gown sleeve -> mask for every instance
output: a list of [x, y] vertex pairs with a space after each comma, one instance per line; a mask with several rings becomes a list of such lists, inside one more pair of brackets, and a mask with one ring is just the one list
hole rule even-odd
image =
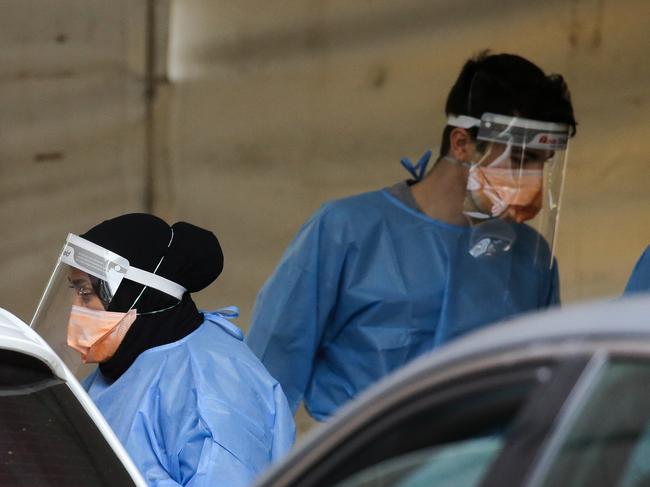
[[310, 380], [325, 328], [331, 323], [337, 299], [337, 290], [346, 251], [345, 234], [345, 223], [325, 205], [304, 225], [286, 250], [278, 266], [259, 292], [254, 309], [251, 327], [246, 342], [274, 378], [279, 381], [287, 397], [291, 411], [295, 414]]
[[[247, 465], [224, 445], [220, 444], [215, 438], [206, 433], [206, 436], [194, 438], [192, 442], [187, 445], [179, 455], [179, 461], [182, 469], [194, 469], [190, 475], [183, 475], [187, 479], [181, 485], [188, 487], [249, 487], [260, 473], [255, 467], [260, 465]], [[167, 487], [168, 484], [164, 483], [159, 487]]]
[[[275, 417], [275, 425], [272, 431], [265, 432], [263, 425], [256, 422], [241, 411], [226, 405], [220, 400], [211, 398], [205, 402], [206, 409], [181, 436], [182, 445], [177, 456], [170, 461], [170, 476], [179, 480], [179, 485], [190, 487], [249, 487], [261, 473], [269, 467], [272, 462], [287, 452], [294, 439], [293, 419], [282, 394], [282, 409], [276, 404], [273, 413]], [[177, 485], [166, 480], [158, 483], [150, 483], [159, 487]], [[163, 457], [164, 451], [159, 451], [159, 456]]]
[[276, 384], [274, 388], [275, 418], [273, 430], [273, 441], [271, 453], [271, 461], [276, 461], [283, 457], [290, 450], [294, 443], [295, 439], [295, 425], [292, 413], [288, 406], [286, 397], [280, 385]]
[[[185, 419], [159, 416], [139, 434], [137, 444], [130, 444], [129, 452], [136, 463], [144, 479], [150, 487], [174, 487], [178, 486], [197, 487], [244, 487], [250, 485], [264, 467], [270, 462], [261, 452], [265, 451], [254, 442], [249, 441], [249, 435], [242, 431], [231, 414], [226, 414], [227, 421], [223, 422], [217, 433], [199, 417], [192, 415], [191, 426], [183, 425]], [[178, 425], [182, 431], [178, 437], [169, 437], [165, 431], [169, 428], [176, 430]]]

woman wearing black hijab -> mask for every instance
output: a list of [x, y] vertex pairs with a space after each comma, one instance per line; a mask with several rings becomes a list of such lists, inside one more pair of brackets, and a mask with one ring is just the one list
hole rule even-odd
[[[76, 239], [94, 244], [128, 260], [129, 270], [112, 296], [107, 282], [87, 274], [91, 287], [77, 289], [79, 280], [71, 279], [71, 286], [84, 301], [73, 307], [68, 330], [68, 343], [80, 351], [85, 362], [98, 361], [100, 366], [84, 382], [84, 386], [119, 438], [150, 485], [163, 486], [177, 485], [234, 487], [247, 485], [271, 462], [286, 452], [293, 442], [294, 430], [293, 420], [281, 388], [244, 344], [242, 332], [225, 318], [226, 312], [198, 312], [190, 294], [206, 287], [218, 277], [223, 267], [223, 256], [218, 240], [211, 232], [181, 221], [171, 226], [159, 218], [145, 214], [128, 214], [101, 223]], [[97, 340], [89, 330], [101, 321], [112, 319], [119, 322]], [[155, 288], [162, 276], [172, 288], [181, 289], [176, 298]], [[94, 308], [88, 304], [94, 301], [104, 303]], [[133, 268], [141, 274], [132, 274]]]

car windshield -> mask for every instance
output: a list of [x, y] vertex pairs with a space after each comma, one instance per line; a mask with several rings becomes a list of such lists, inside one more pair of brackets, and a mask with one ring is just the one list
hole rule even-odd
[[0, 350], [0, 486], [68, 486], [91, 485], [101, 486], [124, 485], [135, 485], [125, 468], [65, 382], [53, 376], [48, 367], [33, 357], [7, 350]]

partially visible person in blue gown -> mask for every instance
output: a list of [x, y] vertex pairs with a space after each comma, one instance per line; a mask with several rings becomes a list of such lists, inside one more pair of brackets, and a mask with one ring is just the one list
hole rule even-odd
[[650, 292], [650, 246], [648, 246], [640, 257], [635, 266], [629, 279], [624, 292], [626, 295], [645, 292]]
[[[467, 61], [449, 94], [446, 107], [449, 122], [443, 132], [441, 152], [431, 171], [425, 173], [429, 152], [417, 164], [401, 161], [413, 177], [386, 188], [326, 203], [302, 227], [258, 295], [247, 343], [282, 386], [294, 413], [302, 401], [311, 417], [322, 422], [374, 382], [419, 356], [473, 330], [520, 313], [540, 309], [559, 303], [558, 269], [545, 237], [527, 222], [541, 214], [542, 188], [543, 164], [560, 153], [568, 138], [574, 134], [576, 125], [567, 86], [560, 75], [546, 75], [540, 68], [517, 55], [483, 53]], [[479, 140], [476, 135], [500, 127], [493, 135]], [[559, 142], [544, 132], [559, 129]]]

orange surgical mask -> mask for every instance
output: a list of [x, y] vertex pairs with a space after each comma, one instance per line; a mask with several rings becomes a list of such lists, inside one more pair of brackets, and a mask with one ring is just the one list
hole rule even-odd
[[83, 363], [100, 363], [112, 357], [121, 343], [125, 335], [137, 317], [136, 309], [132, 309], [126, 313], [111, 312], [94, 310], [79, 306], [73, 305], [71, 311], [68, 324], [67, 339], [67, 344], [81, 354]]
[[475, 203], [484, 211], [493, 217], [504, 216], [519, 223], [534, 218], [542, 207], [543, 169], [521, 169], [515, 170], [507, 168], [474, 165], [470, 169], [468, 181], [468, 188]]

